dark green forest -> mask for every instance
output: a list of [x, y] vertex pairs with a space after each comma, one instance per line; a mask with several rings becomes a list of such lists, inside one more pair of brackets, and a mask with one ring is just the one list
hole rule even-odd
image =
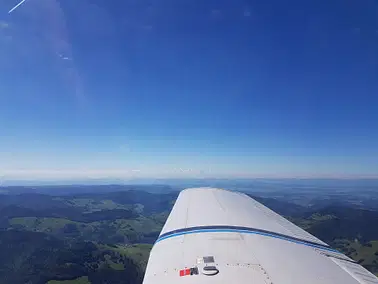
[[[140, 190], [127, 190], [115, 192], [51, 195], [36, 193], [21, 193], [0, 195], [0, 284], [6, 283], [53, 284], [63, 283], [67, 284], [106, 283], [141, 283], [151, 247], [158, 235], [177, 197], [178, 192], [160, 193], [152, 193]], [[374, 273], [378, 273], [378, 227], [372, 224], [378, 224], [378, 211], [327, 203], [323, 207], [319, 202], [312, 206], [303, 206], [281, 199], [252, 196], [257, 200], [356, 260]]]

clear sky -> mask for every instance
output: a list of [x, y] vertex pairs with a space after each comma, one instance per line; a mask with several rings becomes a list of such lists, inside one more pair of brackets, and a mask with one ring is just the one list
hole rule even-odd
[[141, 177], [241, 177], [295, 177], [299, 176], [322, 177], [338, 176], [345, 177], [378, 176], [378, 2], [371, 0], [287, 0], [244, 1], [238, 0], [164, 0], [156, 1], [134, 0], [28, 0], [8, 15], [9, 11], [19, 0], [5, 0], [0, 2], [0, 176], [12, 178]]

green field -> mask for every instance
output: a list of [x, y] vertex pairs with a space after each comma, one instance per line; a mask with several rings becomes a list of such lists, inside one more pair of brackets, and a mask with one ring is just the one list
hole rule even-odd
[[378, 241], [372, 241], [367, 244], [364, 245], [357, 241], [353, 242], [350, 242], [346, 243], [346, 247], [349, 253], [350, 257], [351, 257], [357, 261], [358, 261], [363, 265], [365, 265], [378, 264], [378, 255], [374, 254], [378, 252]]
[[9, 220], [9, 224], [12, 225], [20, 225], [26, 228], [32, 228], [36, 230], [37, 231], [41, 230], [42, 231], [47, 228], [52, 230], [55, 229], [63, 228], [65, 225], [70, 224], [78, 224], [78, 222], [76, 222], [69, 220], [61, 218], [47, 218], [27, 217], [23, 217], [21, 218], [13, 218]]
[[110, 250], [114, 251], [131, 258], [132, 259], [141, 267], [144, 269], [146, 267], [150, 252], [152, 248], [152, 244], [134, 244], [132, 245], [122, 245], [112, 246], [102, 245], [98, 245], [99, 248], [103, 250]]
[[[130, 205], [127, 205], [119, 204], [111, 200], [107, 200], [107, 199], [96, 201], [92, 199], [88, 198], [74, 198], [69, 200], [65, 200], [66, 204], [71, 206], [81, 208], [83, 209], [85, 213], [88, 213], [103, 210], [124, 209], [130, 209], [134, 206]], [[62, 200], [61, 198], [57, 198], [56, 200]]]
[[338, 239], [334, 241], [334, 247], [338, 249], [353, 259], [373, 273], [377, 275], [378, 273], [378, 241], [376, 240], [365, 243], [360, 243], [357, 239], [355, 240]]
[[100, 221], [88, 223], [81, 222], [77, 222], [62, 218], [41, 218], [33, 217], [13, 218], [8, 221], [11, 228], [21, 230], [36, 232], [46, 233], [61, 237], [62, 236], [70, 238], [79, 238], [96, 242], [113, 243], [137, 243], [144, 235], [156, 232], [160, 232], [162, 225], [152, 218], [148, 218], [143, 216], [132, 219], [118, 219], [111, 221]]
[[90, 224], [77, 222], [62, 218], [48, 218], [26, 217], [20, 218], [13, 218], [9, 220], [9, 225], [15, 228], [20, 229], [36, 232], [50, 233], [55, 234], [61, 234], [66, 225], [74, 225], [83, 233], [90, 233], [94, 231], [94, 227]]
[[90, 284], [90, 283], [87, 276], [85, 276], [72, 280], [66, 280], [62, 281], [52, 280], [47, 282], [47, 284]]
[[335, 218], [337, 218], [335, 216], [331, 215], [322, 215], [318, 213], [314, 213], [308, 218], [294, 218], [287, 216], [284, 217], [296, 225], [300, 227], [305, 230], [307, 230], [313, 226], [314, 225], [319, 223], [326, 222]]

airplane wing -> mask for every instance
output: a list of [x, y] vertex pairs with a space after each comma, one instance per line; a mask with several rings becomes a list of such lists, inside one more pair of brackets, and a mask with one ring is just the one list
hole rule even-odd
[[171, 284], [184, 283], [265, 284], [378, 284], [378, 278], [354, 261], [290, 222], [266, 207], [244, 194], [220, 189], [208, 188], [191, 188], [181, 192], [158, 238], [151, 251], [143, 283], [148, 284]]

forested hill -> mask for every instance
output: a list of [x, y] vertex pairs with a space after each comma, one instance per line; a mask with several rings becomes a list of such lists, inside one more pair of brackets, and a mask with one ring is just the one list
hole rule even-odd
[[[52, 279], [59, 280], [73, 280], [85, 276], [92, 283], [100, 284], [107, 283], [140, 283], [143, 276], [143, 269], [130, 257], [117, 253], [112, 250], [101, 249], [95, 244], [91, 242], [68, 242], [42, 233], [22, 231], [24, 232], [10, 230], [10, 231], [0, 231], [0, 261], [1, 265], [0, 274], [0, 283], [46, 283]], [[104, 282], [105, 278], [108, 282]]]
[[[177, 192], [159, 194], [136, 190], [129, 190], [120, 192], [82, 193], [66, 194], [61, 196], [33, 193], [25, 193], [0, 195], [0, 252], [0, 283], [59, 284], [116, 283], [141, 283], [149, 252], [161, 229], [177, 197]], [[259, 201], [290, 220], [354, 258], [367, 268], [376, 273], [378, 269], [378, 228], [372, 224], [378, 224], [378, 212], [344, 206], [317, 203], [312, 207], [294, 204], [282, 199], [253, 196]]]
[[173, 205], [178, 193], [156, 194], [142, 191], [130, 190], [121, 192], [99, 193], [76, 193], [72, 195], [55, 196], [33, 193], [27, 193], [0, 195], [0, 248], [2, 252], [0, 262], [0, 283], [42, 283], [62, 283], [57, 281], [69, 280], [73, 283], [141, 283], [144, 270], [152, 244], [156, 239]]

